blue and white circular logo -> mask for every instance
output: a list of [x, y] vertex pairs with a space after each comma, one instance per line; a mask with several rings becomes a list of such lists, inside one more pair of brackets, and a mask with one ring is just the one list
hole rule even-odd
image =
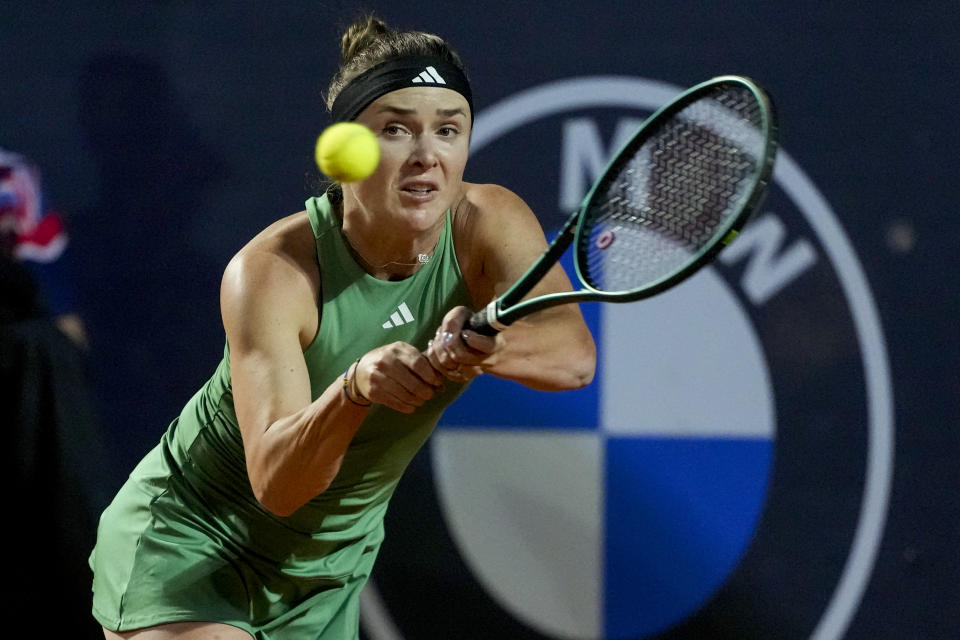
[[[652, 299], [636, 303], [581, 306], [598, 343], [598, 373], [592, 386], [573, 392], [546, 394], [485, 376], [450, 410], [426, 449], [410, 467], [387, 518], [387, 540], [361, 608], [364, 634], [372, 640], [435, 638], [579, 639], [796, 637], [832, 640], [841, 638], [856, 611], [870, 575], [885, 518], [892, 468], [893, 431], [890, 380], [882, 333], [872, 298], [858, 261], [827, 202], [786, 152], [779, 152], [772, 194], [756, 217], [714, 263], [683, 284]], [[575, 208], [610, 156], [646, 116], [680, 93], [682, 88], [631, 77], [584, 77], [533, 87], [477, 114], [468, 181], [505, 183], [530, 203], [549, 233]]]

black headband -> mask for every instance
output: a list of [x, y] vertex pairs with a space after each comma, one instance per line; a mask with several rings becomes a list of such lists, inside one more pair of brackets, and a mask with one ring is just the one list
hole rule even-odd
[[450, 89], [459, 93], [466, 99], [470, 108], [471, 122], [473, 118], [473, 108], [472, 95], [469, 82], [464, 73], [455, 65], [437, 58], [429, 57], [410, 57], [388, 60], [371, 68], [350, 81], [337, 96], [331, 108], [331, 114], [334, 122], [352, 121], [368, 106], [382, 95], [399, 89], [411, 87], [433, 87]]

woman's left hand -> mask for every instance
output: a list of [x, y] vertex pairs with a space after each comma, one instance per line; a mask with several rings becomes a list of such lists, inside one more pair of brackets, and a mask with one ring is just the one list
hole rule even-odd
[[429, 343], [425, 354], [434, 368], [442, 375], [453, 382], [464, 383], [483, 373], [483, 365], [487, 364], [489, 356], [497, 349], [495, 337], [485, 336], [464, 328], [473, 312], [465, 306], [458, 306], [446, 314], [434, 337]]

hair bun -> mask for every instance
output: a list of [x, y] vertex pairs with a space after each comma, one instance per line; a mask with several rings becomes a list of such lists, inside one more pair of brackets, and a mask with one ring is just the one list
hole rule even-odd
[[382, 36], [392, 31], [385, 22], [372, 15], [368, 16], [356, 22], [346, 29], [341, 41], [341, 52], [343, 61], [348, 62], [359, 54], [365, 49], [377, 42]]

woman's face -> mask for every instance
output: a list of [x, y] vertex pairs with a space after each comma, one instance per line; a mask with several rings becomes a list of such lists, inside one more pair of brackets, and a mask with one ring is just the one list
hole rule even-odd
[[368, 106], [356, 119], [374, 132], [380, 144], [381, 156], [377, 170], [368, 178], [359, 182], [344, 185], [345, 205], [359, 206], [380, 220], [389, 221], [397, 231], [405, 228], [412, 232], [432, 229], [460, 194], [463, 174], [468, 155], [471, 124], [469, 106], [465, 98], [454, 90], [431, 87], [412, 87], [394, 91], [382, 96]]

